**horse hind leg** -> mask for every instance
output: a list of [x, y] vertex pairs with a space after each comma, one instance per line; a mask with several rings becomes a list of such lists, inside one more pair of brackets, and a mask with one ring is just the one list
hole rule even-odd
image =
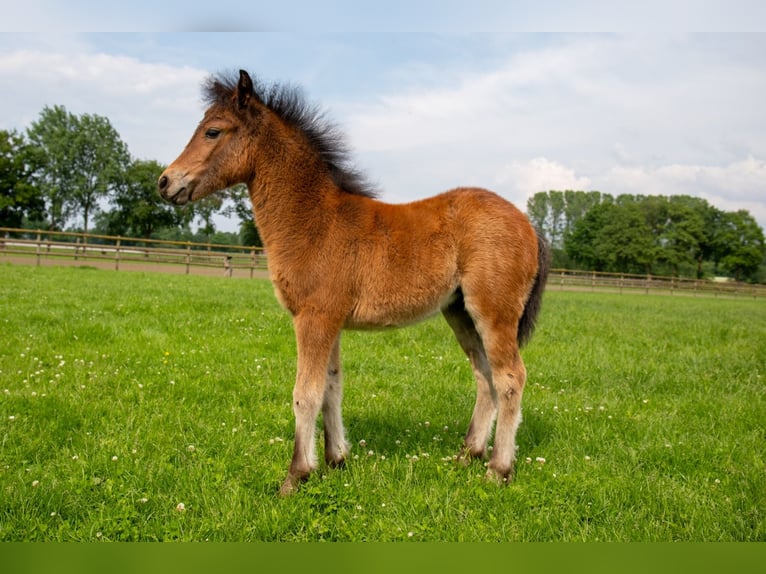
[[327, 375], [322, 408], [324, 429], [325, 449], [324, 455], [326, 463], [330, 466], [335, 467], [343, 465], [348, 454], [350, 447], [346, 439], [343, 425], [341, 408], [342, 400], [342, 376], [340, 360], [340, 335], [335, 343], [331, 353], [327, 371]]
[[492, 374], [485, 350], [480, 336], [471, 317], [465, 309], [462, 297], [444, 310], [443, 315], [455, 334], [459, 344], [470, 360], [477, 388], [476, 400], [468, 429], [464, 439], [463, 447], [459, 459], [466, 462], [472, 458], [483, 458], [486, 454], [487, 446], [497, 411], [497, 398], [492, 378]]
[[[465, 297], [464, 312], [472, 322], [476, 336], [482, 344], [484, 362], [480, 362], [478, 371], [488, 381], [496, 416], [493, 447], [487, 470], [487, 477], [506, 484], [512, 477], [516, 455], [516, 433], [521, 420], [521, 400], [526, 378], [526, 371], [519, 352], [518, 337], [518, 322], [524, 307], [523, 302], [513, 305], [510, 298], [500, 298], [489, 296], [480, 289], [473, 289]], [[471, 427], [466, 438], [467, 447], [472, 437], [484, 439], [488, 435], [480, 432], [492, 424], [487, 418], [478, 420], [485, 426], [475, 430]], [[481, 399], [481, 391], [477, 397], [477, 410]]]
[[522, 395], [526, 380], [526, 369], [519, 353], [515, 333], [496, 334], [492, 337], [502, 342], [488, 347], [489, 360], [492, 367], [492, 375], [497, 395], [498, 410], [492, 456], [489, 462], [487, 477], [507, 484], [512, 478], [516, 456], [516, 433], [522, 418], [521, 409]]

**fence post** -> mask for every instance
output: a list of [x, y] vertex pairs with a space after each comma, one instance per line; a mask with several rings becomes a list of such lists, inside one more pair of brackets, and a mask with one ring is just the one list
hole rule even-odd
[[191, 242], [187, 241], [186, 265], [186, 274], [188, 275], [190, 272], [191, 250]]
[[254, 271], [256, 263], [256, 259], [255, 248], [251, 246], [251, 252], [250, 273], [251, 280], [254, 276]]
[[41, 246], [41, 234], [38, 230], [37, 236], [36, 255], [36, 265], [40, 267], [40, 258], [41, 252], [40, 254]]
[[623, 294], [624, 280], [624, 274], [622, 273], [621, 272], [620, 277], [619, 290], [620, 294]]
[[649, 294], [651, 279], [651, 274], [647, 274], [647, 277], [645, 285], [645, 294]]
[[116, 242], [115, 261], [115, 271], [119, 271], [120, 251], [121, 242], [121, 238], [119, 235]]

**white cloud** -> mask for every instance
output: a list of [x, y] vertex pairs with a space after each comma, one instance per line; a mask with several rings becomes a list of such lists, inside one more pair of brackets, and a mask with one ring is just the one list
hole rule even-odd
[[134, 154], [140, 157], [168, 162], [172, 160], [189, 138], [200, 117], [199, 85], [206, 72], [197, 69], [142, 62], [133, 58], [77, 50], [73, 53], [36, 50], [13, 50], [0, 53], [0, 74], [4, 87], [3, 106], [0, 112], [0, 125], [22, 129], [37, 118], [44, 106], [62, 105], [76, 114], [91, 113], [108, 117]]
[[539, 157], [525, 162], [513, 162], [501, 170], [498, 175], [496, 181], [498, 189], [507, 190], [506, 195], [510, 195], [520, 202], [523, 198], [522, 208], [528, 198], [540, 191], [557, 190], [591, 190], [591, 182], [589, 178], [581, 176], [577, 176], [573, 170], [559, 163], [543, 157]]
[[614, 195], [623, 193], [634, 194], [671, 195], [691, 195], [706, 198], [711, 204], [728, 211], [747, 209], [762, 225], [766, 220], [766, 161], [751, 156], [741, 161], [737, 161], [721, 166], [686, 164], [672, 164], [655, 168], [642, 166], [614, 166], [601, 178], [596, 182], [597, 187]]

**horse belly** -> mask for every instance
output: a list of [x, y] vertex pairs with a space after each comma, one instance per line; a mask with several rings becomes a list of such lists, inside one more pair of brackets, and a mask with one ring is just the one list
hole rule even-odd
[[347, 318], [344, 326], [348, 329], [361, 330], [368, 330], [383, 329], [410, 325], [421, 321], [438, 313], [457, 298], [457, 285], [436, 293], [431, 292], [427, 293], [392, 293], [382, 294], [376, 297], [370, 296], [360, 298]]

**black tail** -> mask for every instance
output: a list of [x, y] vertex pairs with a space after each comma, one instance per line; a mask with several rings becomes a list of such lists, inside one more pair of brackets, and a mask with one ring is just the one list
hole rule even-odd
[[546, 240], [536, 228], [538, 248], [538, 271], [518, 326], [517, 337], [519, 346], [523, 346], [531, 337], [534, 331], [537, 317], [541, 306], [543, 293], [549, 270], [551, 259], [550, 250]]

